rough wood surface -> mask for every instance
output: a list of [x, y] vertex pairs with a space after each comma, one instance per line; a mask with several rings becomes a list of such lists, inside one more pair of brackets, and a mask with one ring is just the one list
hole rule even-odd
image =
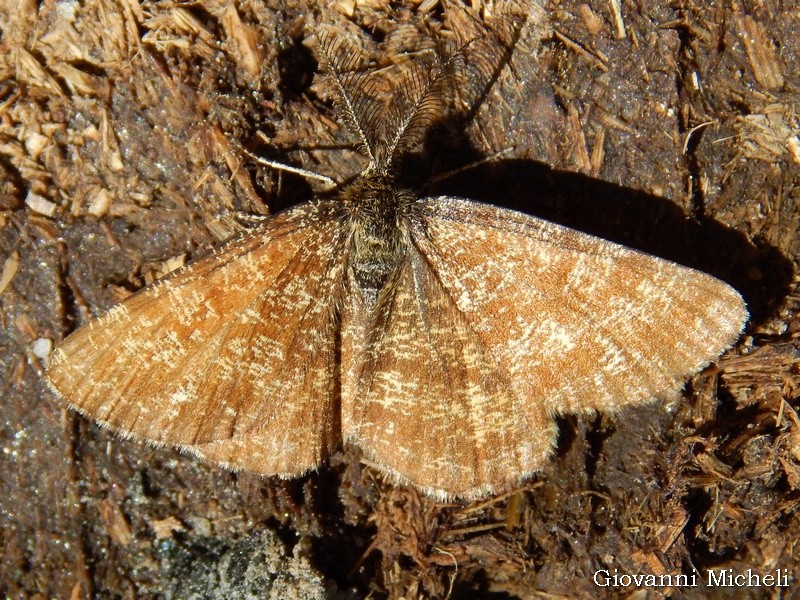
[[614, 2], [553, 2], [533, 11], [512, 57], [465, 128], [441, 128], [432, 143], [432, 174], [508, 148], [501, 158], [437, 185], [436, 191], [516, 208], [712, 273], [742, 291], [752, 316], [747, 336], [713, 368], [697, 375], [667, 412], [662, 405], [626, 409], [612, 417], [562, 418], [556, 459], [516, 493], [469, 505], [441, 505], [385, 481], [350, 448], [319, 473], [289, 483], [228, 473], [185, 456], [116, 438], [56, 403], [41, 380], [48, 344], [183, 261], [200, 255], [239, 227], [235, 212], [267, 213], [309, 197], [314, 184], [256, 165], [241, 148], [331, 175], [357, 172], [355, 154], [328, 148], [344, 144], [306, 39], [322, 24], [367, 45], [422, 15], [444, 34], [499, 8], [475, 2], [469, 11], [440, 3], [337, 2], [327, 3], [201, 0], [190, 4], [95, 0], [77, 3], [0, 0], [0, 381], [3, 390], [0, 471], [1, 591], [9, 597], [190, 597], [196, 585], [226, 598], [234, 594], [219, 569], [278, 569], [257, 553], [262, 544], [285, 556], [299, 598], [337, 594], [354, 597], [534, 597], [536, 593], [609, 598], [632, 590], [596, 587], [591, 577], [600, 567], [627, 573], [675, 574], [713, 567], [766, 573], [782, 567], [800, 579], [795, 552], [800, 534], [800, 401], [800, 295], [794, 273], [800, 255], [800, 128], [798, 124], [798, 5], [740, 2], [713, 10], [692, 1], [639, 8]]

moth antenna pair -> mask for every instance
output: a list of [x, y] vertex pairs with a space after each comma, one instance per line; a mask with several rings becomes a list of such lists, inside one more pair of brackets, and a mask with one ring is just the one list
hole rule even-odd
[[463, 61], [466, 50], [473, 44], [474, 40], [467, 41], [452, 53], [433, 70], [424, 70], [417, 61], [408, 65], [408, 71], [394, 86], [394, 94], [388, 107], [376, 96], [381, 87], [374, 74], [367, 75], [361, 71], [364, 62], [359, 55], [360, 51], [339, 36], [323, 31], [317, 35], [321, 57], [332, 82], [335, 96], [334, 102], [344, 123], [357, 138], [357, 147], [368, 157], [371, 169], [381, 172], [391, 168], [402, 154], [419, 143], [424, 135], [443, 113], [453, 80], [454, 69]]

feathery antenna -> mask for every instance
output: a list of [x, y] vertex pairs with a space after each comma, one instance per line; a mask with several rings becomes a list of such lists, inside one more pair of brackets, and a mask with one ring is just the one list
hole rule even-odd
[[317, 35], [324, 66], [330, 75], [334, 84], [333, 89], [336, 97], [334, 101], [344, 123], [358, 138], [358, 146], [368, 157], [372, 165], [376, 164], [376, 148], [378, 144], [374, 137], [374, 129], [371, 125], [383, 108], [383, 104], [379, 101], [375, 82], [359, 69], [363, 66], [360, 51], [341, 38], [327, 31], [322, 31]]

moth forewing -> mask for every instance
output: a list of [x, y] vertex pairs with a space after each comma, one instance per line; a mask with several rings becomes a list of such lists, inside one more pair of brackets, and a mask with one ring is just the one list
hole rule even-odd
[[306, 203], [279, 215], [203, 259], [189, 265], [168, 278], [145, 289], [69, 336], [54, 352], [47, 368], [50, 387], [79, 411], [128, 436], [183, 448], [209, 457], [228, 466], [268, 474], [299, 474], [316, 466], [340, 440], [338, 408], [333, 390], [335, 379], [335, 308], [341, 289], [342, 264], [335, 260], [345, 246], [338, 206], [327, 203]]
[[522, 214], [461, 199], [442, 197], [422, 200], [425, 233], [415, 240], [460, 310], [471, 323], [490, 354], [506, 367], [509, 379], [518, 393], [534, 403], [543, 403], [551, 414], [600, 410], [643, 401], [678, 390], [689, 376], [715, 359], [738, 338], [749, 315], [741, 296], [730, 286], [706, 274], [577, 231]]

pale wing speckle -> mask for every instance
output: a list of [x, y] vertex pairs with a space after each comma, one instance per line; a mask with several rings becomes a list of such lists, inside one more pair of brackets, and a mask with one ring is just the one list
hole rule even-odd
[[740, 334], [748, 314], [738, 292], [709, 275], [659, 259], [598, 238], [519, 213], [465, 200], [442, 197], [424, 199], [420, 204], [421, 223], [412, 230], [415, 244], [420, 248], [467, 321], [471, 323], [490, 355], [504, 368], [516, 394], [553, 413], [608, 409], [678, 392], [687, 376], [694, 374], [732, 344]]
[[307, 203], [280, 215], [209, 256], [146, 289], [69, 336], [54, 353], [47, 369], [51, 387], [76, 409], [125, 434], [163, 444], [176, 445], [230, 466], [268, 474], [298, 474], [315, 466], [340, 440], [339, 408], [336, 393], [336, 307], [342, 287], [344, 231], [335, 206], [328, 203]]
[[410, 244], [407, 258], [400, 268], [374, 323], [375, 338], [368, 343], [354, 395], [343, 407], [343, 435], [364, 449], [366, 455], [391, 474], [441, 498], [482, 496], [538, 469], [551, 451], [556, 435], [555, 426], [543, 407], [516, 393], [492, 352], [484, 345], [426, 261]]

